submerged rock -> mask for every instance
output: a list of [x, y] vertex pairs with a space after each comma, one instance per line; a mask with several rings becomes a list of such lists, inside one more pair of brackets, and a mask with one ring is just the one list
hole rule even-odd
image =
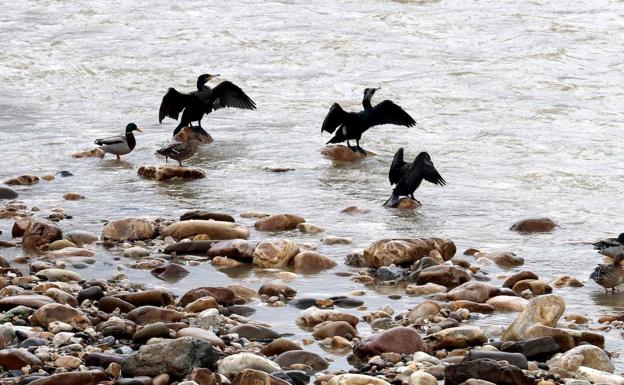
[[548, 218], [532, 218], [518, 221], [511, 226], [510, 230], [515, 231], [527, 233], [542, 232], [549, 232], [558, 226], [552, 219]]
[[297, 228], [298, 225], [305, 222], [305, 219], [302, 217], [290, 214], [277, 214], [266, 217], [257, 220], [254, 226], [256, 230], [261, 231], [269, 231], [273, 232], [280, 231], [291, 230]]
[[32, 185], [38, 183], [40, 179], [36, 176], [32, 175], [23, 175], [16, 177], [6, 180], [4, 183], [8, 185]]
[[235, 219], [231, 215], [223, 213], [218, 213], [201, 210], [192, 210], [186, 212], [180, 216], [180, 221], [191, 220], [195, 219], [204, 220], [212, 220], [228, 222], [235, 222]]
[[168, 226], [162, 230], [161, 235], [164, 237], [170, 236], [178, 240], [193, 236], [200, 234], [205, 234], [211, 239], [221, 240], [236, 239], [247, 239], [249, 236], [249, 231], [244, 227], [235, 223], [210, 220], [188, 220], [175, 223]]
[[356, 151], [352, 150], [346, 146], [342, 145], [334, 145], [330, 146], [326, 146], [321, 150], [321, 154], [328, 158], [337, 163], [352, 162], [364, 159], [369, 156], [374, 156], [377, 154], [367, 151], [366, 150], [366, 155]]
[[195, 167], [189, 167], [174, 165], [148, 165], [139, 167], [138, 172], [139, 176], [145, 179], [159, 181], [168, 181], [173, 179], [190, 180], [205, 178], [206, 174], [202, 169]]
[[104, 228], [101, 237], [104, 240], [122, 241], [125, 240], [131, 241], [140, 240], [151, 239], [156, 236], [156, 228], [153, 222], [147, 219], [141, 218], [128, 218], [109, 222]]
[[105, 153], [101, 148], [97, 147], [89, 150], [85, 150], [76, 152], [71, 155], [74, 158], [103, 158], [105, 157]]
[[421, 258], [429, 255], [432, 250], [438, 250], [445, 260], [452, 258], [456, 251], [456, 248], [452, 241], [436, 238], [427, 238], [417, 239], [386, 239], [375, 241], [364, 250], [363, 257], [368, 267], [376, 268], [393, 264], [397, 265], [416, 262]]

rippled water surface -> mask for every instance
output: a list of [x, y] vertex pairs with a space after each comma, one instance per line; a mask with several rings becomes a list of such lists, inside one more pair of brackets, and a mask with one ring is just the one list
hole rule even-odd
[[[388, 301], [389, 288], [367, 288], [334, 273], [354, 270], [342, 264], [345, 254], [382, 237], [435, 236], [453, 238], [459, 249], [512, 250], [527, 260], [525, 266], [547, 280], [566, 272], [585, 281], [600, 257], [585, 242], [624, 231], [621, 193], [624, 188], [624, 146], [620, 140], [624, 123], [624, 3], [620, 1], [312, 1], [118, 1], [93, 2], [47, 1], [4, 1], [0, 15], [0, 123], [2, 179], [24, 173], [41, 175], [69, 169], [76, 176], [19, 188], [22, 200], [45, 211], [60, 206], [75, 218], [61, 222], [64, 229], [84, 229], [100, 233], [103, 220], [145, 215], [178, 216], [186, 210], [198, 208], [237, 214], [246, 210], [295, 213], [328, 230], [326, 234], [353, 237], [354, 246], [319, 246], [318, 250], [340, 262], [338, 268], [319, 275], [302, 276], [289, 283], [302, 296], [326, 296], [367, 289], [366, 303], [371, 310], [387, 304], [402, 311], [423, 300], [417, 297]], [[187, 163], [205, 169], [208, 178], [192, 182], [163, 184], [138, 179], [137, 166], [160, 161], [152, 155], [157, 146], [168, 141], [176, 123], [169, 119], [159, 126], [157, 116], [160, 100], [169, 86], [191, 91], [198, 73], [218, 73], [242, 87], [257, 103], [257, 111], [219, 110], [202, 121], [216, 140]], [[335, 167], [318, 153], [329, 137], [320, 135], [320, 124], [333, 101], [348, 109], [359, 109], [364, 87], [381, 87], [372, 102], [390, 99], [401, 105], [419, 122], [414, 128], [384, 126], [367, 131], [361, 145], [379, 155], [349, 166]], [[386, 174], [394, 152], [403, 145], [409, 158], [426, 149], [449, 185], [443, 188], [426, 183], [416, 194], [425, 206], [412, 213], [381, 208], [390, 191]], [[189, 268], [192, 274], [178, 284], [166, 285], [152, 278], [147, 272], [128, 269], [104, 250], [98, 249], [98, 263], [80, 273], [85, 277], [108, 277], [117, 267], [134, 279], [168, 287], [179, 294], [195, 286], [228, 284], [234, 279], [253, 288], [275, 278], [272, 272], [247, 271], [226, 274], [206, 265]], [[108, 159], [73, 160], [70, 153], [91, 147], [94, 138], [119, 132], [132, 120], [145, 129], [134, 152], [122, 163]], [[624, 295], [606, 295], [591, 281], [584, 288], [555, 290], [566, 298], [568, 311], [592, 316], [624, 309]], [[551, 234], [525, 236], [507, 231], [513, 221], [532, 216], [551, 216], [562, 226]], [[295, 309], [262, 308], [253, 318], [271, 322], [277, 330], [308, 336], [294, 325]], [[607, 337], [607, 351], [624, 349], [621, 334], [614, 332]], [[350, 204], [370, 209], [370, 213], [354, 217], [338, 213]], [[70, 190], [86, 195], [86, 201], [66, 202], [61, 196]], [[317, 243], [320, 237], [291, 233], [277, 235]], [[509, 322], [511, 315], [498, 315], [480, 322], [493, 324]], [[271, 173], [262, 169], [268, 165], [292, 167], [292, 172]], [[12, 222], [4, 220], [0, 224], [6, 238]], [[337, 357], [334, 367], [346, 367], [343, 358]], [[624, 359], [615, 359], [620, 372], [624, 370]], [[268, 237], [252, 231], [253, 240]], [[494, 276], [502, 272], [488, 266]]]

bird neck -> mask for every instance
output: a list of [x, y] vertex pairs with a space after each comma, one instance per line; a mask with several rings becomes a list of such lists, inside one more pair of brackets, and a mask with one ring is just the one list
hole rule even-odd
[[206, 82], [207, 81], [198, 79], [197, 82], [197, 89], [198, 91], [202, 91], [204, 86], [205, 86]]
[[365, 110], [371, 110], [372, 108], [371, 101], [372, 95], [366, 95], [363, 99], [362, 103]]
[[125, 134], [127, 143], [129, 148], [133, 150], [136, 145], [136, 141], [134, 136], [132, 132], [130, 131]]

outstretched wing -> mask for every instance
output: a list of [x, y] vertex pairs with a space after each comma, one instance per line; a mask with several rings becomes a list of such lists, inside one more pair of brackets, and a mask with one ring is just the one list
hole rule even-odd
[[404, 173], [403, 169], [406, 164], [404, 161], [404, 148], [399, 148], [395, 155], [390, 167], [389, 176], [389, 180], [391, 185], [397, 184], [400, 180]]
[[393, 194], [398, 195], [408, 195], [413, 193], [419, 186], [423, 180], [442, 186], [446, 185], [446, 182], [435, 168], [429, 156], [425, 151], [419, 154], [400, 180], [394, 190]]
[[188, 94], [184, 94], [179, 92], [173, 88], [169, 88], [167, 92], [163, 97], [159, 111], [159, 121], [161, 124], [165, 117], [169, 117], [173, 119], [177, 120], [180, 113], [183, 109], [189, 105], [192, 101], [193, 96]]
[[208, 104], [215, 110], [227, 107], [233, 107], [243, 109], [248, 109], [253, 110], [257, 108], [253, 100], [245, 94], [243, 90], [234, 84], [228, 81], [224, 81], [212, 89], [212, 92], [208, 101]]
[[400, 107], [391, 101], [389, 100], [385, 100], [373, 107], [372, 122], [371, 126], [387, 124], [392, 124], [410, 127], [415, 125], [416, 121], [406, 112]]
[[336, 129], [338, 127], [344, 123], [343, 121], [344, 111], [338, 103], [334, 103], [331, 107], [323, 122], [321, 132], [325, 131], [329, 133], [333, 133]]

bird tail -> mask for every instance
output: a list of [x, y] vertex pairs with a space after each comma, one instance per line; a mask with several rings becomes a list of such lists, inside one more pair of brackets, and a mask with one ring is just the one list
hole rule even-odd
[[394, 208], [395, 207], [399, 204], [400, 198], [400, 196], [398, 195], [392, 194], [390, 198], [385, 202], [383, 206], [388, 207]]

